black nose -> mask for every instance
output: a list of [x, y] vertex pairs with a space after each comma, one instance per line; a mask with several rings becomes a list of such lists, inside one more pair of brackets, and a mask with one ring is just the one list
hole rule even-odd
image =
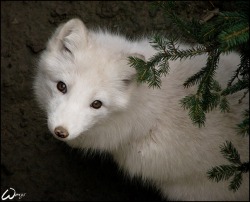
[[67, 130], [61, 126], [57, 126], [59, 127], [56, 127], [54, 131], [55, 135], [61, 138], [66, 138], [69, 134]]

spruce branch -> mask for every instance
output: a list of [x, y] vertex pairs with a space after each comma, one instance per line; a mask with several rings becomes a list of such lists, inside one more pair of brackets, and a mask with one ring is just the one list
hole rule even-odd
[[221, 44], [220, 49], [221, 47], [221, 51], [225, 52], [230, 51], [235, 48], [234, 47], [248, 42], [249, 40], [249, 25], [246, 21], [246, 23], [240, 23], [228, 28], [223, 30], [219, 35], [218, 38]]
[[249, 83], [249, 81], [245, 79], [242, 81], [243, 80], [239, 80], [234, 84], [230, 86], [223, 90], [221, 94], [224, 96], [235, 93], [244, 89], [248, 89]]
[[[242, 101], [246, 96], [249, 92], [249, 56], [244, 52], [242, 52], [241, 55], [241, 59], [240, 63], [235, 71], [233, 76], [231, 78], [228, 83], [227, 88], [222, 91], [222, 95], [227, 95], [235, 93], [244, 89], [246, 89], [246, 90], [243, 94], [243, 96], [239, 99], [239, 103], [243, 102]], [[237, 79], [236, 83], [232, 84], [236, 79]]]
[[238, 152], [231, 142], [226, 141], [226, 143], [219, 148], [221, 148], [221, 152], [226, 159], [232, 164], [228, 165], [224, 165], [216, 166], [207, 171], [207, 175], [209, 179], [218, 182], [224, 180], [229, 180], [233, 175], [233, 179], [230, 182], [229, 186], [229, 190], [231, 190], [234, 192], [238, 190], [242, 182], [242, 177], [243, 173], [245, 173], [249, 171], [249, 162], [241, 162], [239, 153]]
[[149, 86], [150, 87], [155, 87], [160, 88], [161, 83], [160, 76], [159, 72], [153, 67], [150, 67], [152, 68], [148, 68], [150, 69], [150, 73], [147, 82], [148, 80]]
[[169, 68], [169, 64], [167, 59], [163, 59], [163, 61], [162, 59], [158, 66], [160, 68], [158, 70], [160, 75], [166, 76], [168, 74], [170, 66]]
[[236, 192], [239, 188], [242, 183], [242, 173], [240, 172], [236, 173], [238, 172], [236, 172], [233, 179], [230, 183], [229, 188], [229, 190], [233, 190], [231, 191]]
[[197, 95], [193, 95], [191, 94], [180, 100], [181, 104], [184, 109], [189, 109], [189, 116], [191, 119], [193, 123], [193, 124], [197, 124], [199, 127], [204, 126], [204, 125], [206, 118], [204, 111], [202, 108], [202, 103], [201, 98]]
[[244, 118], [241, 123], [237, 124], [236, 131], [237, 129], [237, 134], [244, 136], [249, 135], [249, 109], [247, 110], [245, 110], [243, 114], [243, 118]]
[[148, 69], [146, 65], [146, 62], [143, 60], [137, 57], [130, 56], [128, 57], [129, 61], [128, 64], [136, 69], [138, 75], [137, 77], [137, 81], [140, 82], [145, 82], [146, 75], [148, 71]]
[[203, 24], [199, 21], [201, 20], [195, 19], [190, 20], [192, 21], [187, 21], [182, 19], [179, 17], [172, 11], [168, 16], [172, 21], [176, 27], [178, 27], [183, 34], [182, 35], [185, 39], [189, 40], [191, 39], [196, 42], [200, 44], [203, 44], [203, 40], [204, 41], [200, 34]]
[[225, 96], [221, 96], [223, 97], [221, 98], [219, 107], [222, 113], [223, 112], [229, 112], [230, 108], [228, 101]]
[[171, 54], [169, 58], [172, 60], [180, 59], [184, 59], [188, 58], [191, 59], [193, 57], [200, 55], [205, 54], [207, 53], [207, 49], [206, 47], [201, 45], [197, 45], [196, 47], [192, 47], [188, 49], [184, 50], [177, 49], [174, 51], [170, 52]]
[[241, 71], [241, 69], [244, 67], [240, 66], [237, 68], [238, 69], [234, 71], [234, 74], [228, 82], [227, 87], [231, 87], [233, 82], [234, 82], [237, 77], [239, 80], [239, 75]]
[[243, 100], [249, 92], [249, 89], [247, 89], [243, 94], [243, 95], [238, 101], [239, 104], [242, 103]]
[[228, 24], [229, 22], [229, 25], [233, 25], [243, 21], [248, 21], [248, 17], [247, 13], [243, 12], [235, 11], [223, 11], [225, 12], [221, 12], [220, 11], [219, 16], [217, 20], [220, 24]]
[[222, 165], [220, 166], [216, 166], [211, 169], [207, 172], [208, 176], [209, 179], [218, 182], [222, 180], [228, 180], [232, 175], [233, 177], [233, 175], [237, 169], [236, 166], [232, 165]]
[[215, 82], [213, 77], [214, 77], [216, 69], [218, 64], [219, 58], [219, 54], [218, 50], [214, 50], [213, 52], [209, 52], [209, 56], [208, 56], [206, 65], [204, 69], [205, 72], [203, 73], [202, 78], [201, 78], [199, 83], [198, 88], [196, 95], [199, 95], [197, 96], [201, 97], [201, 106], [204, 112], [208, 112], [216, 107], [219, 103], [220, 97], [217, 93], [213, 93], [212, 91], [215, 85], [214, 84]]
[[203, 67], [202, 69], [195, 74], [190, 77], [185, 81], [183, 85], [187, 88], [197, 84], [199, 84], [200, 81], [206, 72], [206, 67]]
[[[157, 34], [155, 35], [154, 35], [151, 37], [149, 42], [153, 48], [154, 47], [156, 50], [161, 51], [165, 51], [167, 44], [172, 43], [170, 42], [171, 40], [166, 39], [162, 36], [158, 34]], [[172, 38], [172, 41], [174, 41], [174, 38]]]
[[169, 65], [166, 56], [164, 52], [158, 52], [158, 53], [154, 55], [147, 61], [145, 61], [139, 58], [130, 56], [129, 58], [129, 62], [128, 64], [136, 69], [137, 71], [138, 76], [137, 77], [137, 81], [141, 83], [145, 82], [148, 83], [149, 87], [155, 87], [160, 88], [161, 84], [161, 80], [160, 77], [167, 74], [169, 69]]
[[243, 173], [245, 173], [249, 172], [249, 166], [250, 168], [249, 163], [250, 162], [243, 162], [239, 168], [239, 171]]
[[223, 144], [225, 145], [220, 146], [221, 152], [224, 157], [225, 158], [230, 162], [234, 164], [241, 165], [241, 163], [240, 156], [238, 152], [231, 142], [225, 141], [227, 142]]
[[198, 89], [197, 93], [201, 93], [202, 91], [206, 93], [208, 93], [210, 90], [212, 86], [212, 82], [214, 81], [213, 76], [214, 78], [215, 71], [218, 65], [220, 52], [217, 51], [219, 50], [215, 50], [211, 52], [210, 52], [207, 59], [206, 67], [206, 71], [203, 78], [202, 79], [198, 87]]
[[220, 92], [222, 89], [218, 81], [217, 80], [213, 80], [212, 83], [212, 90], [214, 90], [216, 92]]
[[206, 113], [213, 110], [214, 109], [219, 105], [220, 101], [220, 95], [217, 93], [210, 92], [208, 93], [203, 95], [202, 105], [203, 109]]

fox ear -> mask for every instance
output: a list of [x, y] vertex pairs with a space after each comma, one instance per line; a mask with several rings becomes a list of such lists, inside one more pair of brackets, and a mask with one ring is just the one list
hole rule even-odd
[[129, 54], [128, 57], [135, 57], [140, 59], [144, 61], [146, 61], [145, 56], [141, 54], [137, 53], [132, 53], [134, 54]]
[[[135, 80], [136, 80], [137, 73], [135, 68], [131, 67], [127, 69], [126, 72], [126, 78], [125, 78], [122, 80], [125, 84], [127, 86], [130, 84]], [[123, 56], [128, 62], [128, 57], [135, 57], [140, 59], [144, 61], [146, 61], [145, 56], [141, 54], [137, 53], [134, 53], [130, 54], [124, 54]]]
[[87, 40], [88, 30], [80, 19], [75, 18], [70, 20], [64, 24], [63, 24], [58, 27], [53, 35], [49, 41], [47, 46], [48, 50], [55, 50], [66, 51], [71, 53], [80, 46], [84, 46], [83, 47], [87, 45]]

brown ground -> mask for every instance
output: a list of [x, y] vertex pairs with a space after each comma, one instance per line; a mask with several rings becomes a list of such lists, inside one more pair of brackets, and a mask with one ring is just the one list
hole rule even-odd
[[[30, 2], [26, 1], [20, 2], [1, 2], [1, 196], [10, 187], [15, 189], [16, 193], [27, 193], [21, 200], [31, 201], [67, 201], [162, 201], [160, 195], [150, 186], [142, 185], [138, 179], [131, 180], [120, 171], [108, 156], [90, 154], [84, 157], [81, 152], [72, 149], [63, 143], [53, 138], [46, 127], [46, 119], [34, 100], [32, 89], [32, 83], [36, 60], [39, 54], [45, 47], [45, 43], [57, 25], [73, 17], [79, 17], [90, 27], [100, 26], [120, 31], [130, 37], [138, 36], [143, 33], [148, 33], [155, 31], [167, 30], [171, 27], [171, 23], [166, 23], [160, 12], [150, 10], [150, 2], [110, 2], [92, 1], [72, 2], [68, 1], [62, 2]], [[211, 2], [188, 2], [178, 8], [180, 13], [187, 17], [203, 15], [206, 9], [213, 10]], [[8, 192], [13, 196], [13, 190]], [[19, 200], [17, 196], [12, 200]]]

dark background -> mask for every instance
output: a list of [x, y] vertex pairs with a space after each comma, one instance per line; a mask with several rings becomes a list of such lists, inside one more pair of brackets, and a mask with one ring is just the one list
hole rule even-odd
[[[119, 31], [129, 37], [137, 37], [143, 34], [160, 31], [170, 32], [172, 26], [170, 22], [164, 18], [162, 12], [158, 10], [152, 10], [149, 2], [115, 1], [111, 2], [105, 1], [90, 1], [74, 2], [68, 1], [60, 2], [39, 2], [20, 1], [16, 2], [10, 1], [1, 2], [1, 196], [9, 187], [14, 188], [17, 193], [27, 193], [21, 200], [31, 201], [46, 201], [50, 200], [67, 201], [162, 201], [160, 195], [148, 184], [142, 184], [139, 179], [130, 179], [125, 173], [118, 169], [116, 165], [108, 155], [89, 153], [85, 155], [81, 152], [70, 148], [65, 144], [53, 138], [47, 129], [46, 118], [35, 102], [32, 89], [33, 76], [36, 65], [36, 60], [41, 52], [45, 47], [45, 43], [59, 24], [74, 17], [80, 17], [89, 28], [100, 26], [108, 28], [115, 31]], [[176, 12], [187, 18], [195, 17], [200, 18], [215, 7], [223, 8], [224, 3], [215, 1], [205, 2], [186, 2], [176, 7]], [[20, 200], [16, 196], [13, 200]]]

